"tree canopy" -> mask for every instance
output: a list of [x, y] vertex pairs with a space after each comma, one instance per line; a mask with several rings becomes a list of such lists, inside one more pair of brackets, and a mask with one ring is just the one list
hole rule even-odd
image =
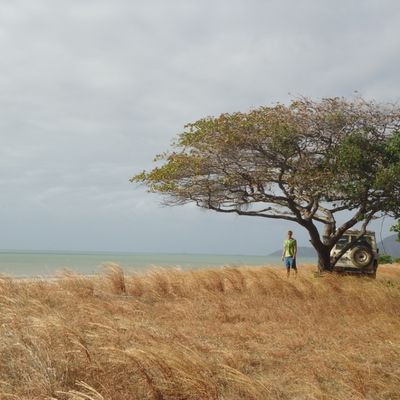
[[[184, 132], [178, 135], [170, 151], [158, 156], [155, 161], [159, 163], [153, 170], [135, 175], [130, 181], [145, 183], [150, 191], [165, 195], [164, 202], [169, 205], [184, 204], [192, 201], [201, 207], [220, 212], [287, 220], [298, 223], [308, 230], [311, 240], [319, 255], [322, 268], [330, 268], [337, 260], [329, 260], [330, 250], [346, 230], [363, 220], [363, 232], [372, 219], [384, 214], [398, 217], [400, 213], [400, 108], [394, 105], [381, 104], [359, 98], [352, 100], [341, 98], [329, 98], [318, 101], [307, 98], [298, 98], [287, 105], [281, 104], [259, 108], [246, 112], [224, 113], [217, 117], [207, 117], [186, 125]], [[337, 214], [346, 210], [352, 212], [346, 214], [346, 221], [337, 226]], [[323, 235], [318, 234], [317, 224], [323, 224]]]

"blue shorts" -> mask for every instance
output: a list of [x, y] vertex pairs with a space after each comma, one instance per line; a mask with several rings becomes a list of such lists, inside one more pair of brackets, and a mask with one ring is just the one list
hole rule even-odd
[[296, 259], [294, 257], [288, 256], [284, 258], [285, 267], [288, 269], [290, 268], [295, 269], [297, 269], [296, 263]]

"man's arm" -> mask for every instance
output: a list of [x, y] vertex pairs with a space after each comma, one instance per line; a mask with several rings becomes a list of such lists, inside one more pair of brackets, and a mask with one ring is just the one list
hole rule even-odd
[[294, 253], [293, 258], [295, 259], [297, 255], [297, 240], [295, 240], [294, 247]]

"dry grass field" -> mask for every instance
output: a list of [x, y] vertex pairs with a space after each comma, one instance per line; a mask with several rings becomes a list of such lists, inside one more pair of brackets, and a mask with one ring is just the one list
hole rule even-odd
[[134, 400], [140, 399], [230, 399], [400, 399], [400, 266], [381, 266], [376, 279], [334, 276], [314, 277], [312, 266], [303, 266], [297, 279], [286, 279], [284, 270], [275, 268], [229, 268], [188, 271], [172, 270], [154, 270], [143, 275], [125, 276], [121, 269], [114, 265], [98, 276], [88, 277], [66, 273], [54, 280], [21, 280], [4, 277], [0, 278], [0, 399]]

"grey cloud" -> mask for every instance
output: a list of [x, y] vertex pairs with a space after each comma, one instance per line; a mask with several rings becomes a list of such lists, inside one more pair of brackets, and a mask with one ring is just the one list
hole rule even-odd
[[[17, 0], [2, 2], [0, 6], [0, 176], [2, 228], [0, 232], [0, 247], [29, 248], [76, 248], [141, 250], [264, 253], [279, 244], [287, 225], [283, 223], [247, 220], [206, 213], [193, 207], [168, 209], [159, 206], [159, 198], [127, 182], [131, 175], [152, 165], [154, 155], [167, 149], [174, 136], [182, 130], [184, 124], [202, 117], [228, 111], [243, 110], [277, 101], [287, 101], [293, 95], [303, 94], [318, 97], [340, 95], [351, 96], [354, 90], [379, 100], [398, 101], [400, 85], [397, 70], [399, 62], [399, 4], [394, 1], [301, 1], [167, 1], [84, 1]], [[307, 243], [307, 237], [299, 230], [300, 239]]]

